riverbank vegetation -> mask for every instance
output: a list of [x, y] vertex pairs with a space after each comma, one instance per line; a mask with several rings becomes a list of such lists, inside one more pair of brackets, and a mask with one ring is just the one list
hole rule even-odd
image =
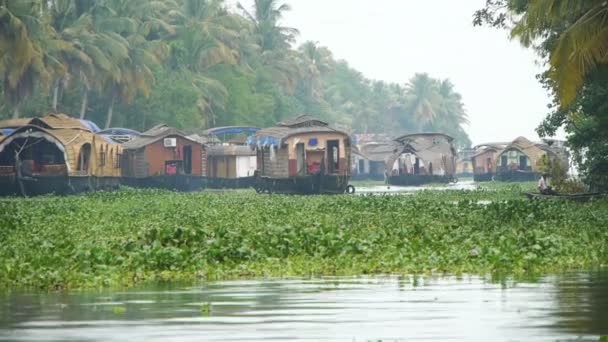
[[177, 193], [165, 191], [124, 189], [116, 192], [101, 192], [77, 196], [3, 199], [0, 203], [0, 286], [57, 289], [131, 285], [140, 282], [166, 280], [226, 279], [240, 277], [350, 275], [392, 273], [428, 273], [523, 274], [594, 267], [608, 263], [608, 201], [581, 204], [562, 202], [524, 200], [515, 188], [500, 189], [473, 191], [425, 191], [411, 196], [292, 196], [258, 195], [252, 192], [218, 193]]
[[281, 0], [256, 0], [252, 8], [223, 0], [28, 0], [12, 1], [0, 0], [0, 76], [5, 81], [0, 84], [0, 118], [46, 115], [51, 110], [92, 120], [100, 124], [144, 130], [161, 123], [191, 130], [230, 125], [271, 126], [283, 119], [303, 113], [312, 114], [339, 127], [362, 133], [382, 133], [401, 135], [409, 132], [440, 131], [455, 137], [459, 146], [468, 146], [471, 142], [461, 125], [468, 122], [461, 96], [449, 80], [437, 79], [425, 74], [410, 75], [400, 84], [369, 80], [346, 62], [333, 57], [331, 51], [315, 42], [297, 42], [298, 31], [283, 24], [281, 20], [290, 7]]

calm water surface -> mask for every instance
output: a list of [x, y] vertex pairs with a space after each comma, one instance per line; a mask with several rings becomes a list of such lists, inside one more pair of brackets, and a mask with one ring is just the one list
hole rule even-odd
[[597, 341], [601, 335], [608, 335], [608, 272], [587, 272], [540, 278], [530, 282], [510, 282], [496, 283], [477, 277], [447, 278], [421, 277], [328, 278], [313, 280], [289, 280], [243, 281], [206, 283], [199, 286], [160, 285], [149, 288], [110, 292], [77, 292], [57, 294], [13, 293], [0, 295], [0, 341], [226, 341], [273, 340], [343, 341], [466, 340], [484, 341], [561, 340], [582, 340]]

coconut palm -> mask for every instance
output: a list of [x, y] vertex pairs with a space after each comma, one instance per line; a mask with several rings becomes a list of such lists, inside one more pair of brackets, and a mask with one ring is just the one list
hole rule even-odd
[[300, 57], [300, 70], [306, 83], [307, 96], [312, 99], [318, 100], [322, 98], [322, 90], [321, 77], [333, 68], [334, 61], [330, 50], [324, 47], [319, 46], [317, 42], [307, 41], [299, 47]]
[[118, 71], [115, 75], [109, 74], [101, 82], [109, 101], [105, 127], [108, 128], [112, 122], [115, 103], [119, 101], [130, 103], [138, 93], [148, 97], [154, 82], [154, 76], [151, 68], [159, 63], [168, 54], [168, 46], [162, 38], [176, 33], [174, 27], [163, 20], [163, 16], [171, 12], [177, 6], [175, 2], [169, 0], [161, 1], [135, 0], [100, 0], [91, 10], [96, 31], [113, 39], [103, 42], [110, 45], [107, 51], [116, 51], [120, 55], [111, 55], [117, 62]]
[[[554, 43], [550, 48], [549, 62], [551, 67], [550, 76], [555, 83], [561, 104], [565, 106], [571, 103], [583, 83], [586, 76], [599, 65], [608, 63], [608, 4], [603, 0], [535, 0], [529, 2], [525, 8], [525, 12], [512, 31], [512, 35], [517, 38], [526, 46], [532, 45], [537, 39], [546, 36], [549, 31], [559, 32]], [[511, 9], [515, 10], [512, 4]]]
[[268, 74], [286, 90], [292, 94], [300, 74], [297, 63], [299, 57], [297, 53], [289, 48], [299, 33], [298, 29], [282, 26], [280, 22], [285, 12], [291, 10], [290, 6], [284, 3], [279, 3], [279, 0], [255, 0], [253, 14], [243, 7], [239, 2], [238, 6], [253, 25], [254, 37], [257, 44], [260, 48], [262, 65], [257, 69], [262, 73]]
[[419, 130], [428, 125], [432, 125], [436, 122], [440, 108], [441, 102], [441, 96], [439, 95], [438, 82], [427, 74], [423, 73], [424, 74], [416, 74], [409, 82], [406, 87], [406, 91], [405, 98], [407, 111], [417, 125]]
[[238, 6], [255, 25], [255, 30], [257, 34], [258, 42], [263, 52], [280, 50], [289, 48], [299, 33], [298, 29], [281, 26], [280, 21], [283, 17], [284, 13], [291, 10], [291, 7], [285, 3], [280, 4], [278, 0], [255, 0], [254, 6], [255, 10], [253, 14], [244, 8], [240, 2]]
[[462, 101], [462, 96], [454, 90], [454, 86], [450, 80], [446, 79], [441, 81], [438, 88], [438, 92], [441, 97], [440, 115], [442, 123], [452, 126], [454, 125], [469, 124], [468, 116], [464, 108], [464, 105]]
[[17, 119], [22, 104], [32, 93], [36, 85], [46, 85], [51, 76], [45, 65], [45, 52], [42, 47], [42, 43], [50, 34], [44, 19], [41, 15], [40, 2], [33, 0], [14, 1], [0, 0], [0, 73], [3, 77], [4, 94], [7, 102], [13, 105], [13, 117]]

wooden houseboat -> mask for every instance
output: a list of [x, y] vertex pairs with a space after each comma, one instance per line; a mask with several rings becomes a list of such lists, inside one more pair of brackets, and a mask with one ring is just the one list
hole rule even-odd
[[0, 142], [0, 193], [4, 195], [14, 194], [31, 195], [50, 193], [61, 194], [117, 187], [120, 183], [120, 157], [123, 149], [120, 145], [93, 132], [95, 126], [63, 114], [52, 114], [45, 117], [25, 120]]
[[385, 180], [385, 176], [387, 168], [386, 162], [395, 152], [395, 142], [388, 140], [390, 141], [372, 141], [359, 144], [357, 154], [354, 158], [355, 162], [353, 170], [353, 179], [362, 180]]
[[474, 173], [473, 177], [475, 182], [485, 182], [492, 181], [496, 173], [496, 159], [498, 155], [508, 144], [506, 143], [485, 143], [487, 144], [482, 144], [475, 147], [476, 151], [472, 158]]
[[419, 133], [406, 135], [395, 139], [395, 152], [387, 161], [387, 165], [390, 165], [388, 181], [390, 185], [405, 186], [415, 186], [432, 183], [447, 183], [456, 181], [455, 172], [456, 152], [452, 143], [454, 139], [447, 135], [439, 133]]
[[255, 172], [257, 168], [256, 151], [247, 144], [247, 137], [259, 131], [259, 128], [242, 126], [231, 126], [214, 128], [204, 131], [205, 135], [217, 138], [217, 143], [208, 146], [207, 167], [207, 188], [250, 188], [254, 186], [255, 182]]
[[344, 193], [347, 189], [350, 176], [350, 164], [351, 142], [348, 134], [330, 127], [327, 123], [308, 116], [304, 115], [291, 120], [280, 123], [275, 127], [260, 130], [248, 139], [248, 143], [256, 150], [257, 161], [256, 182], [255, 189], [260, 192], [297, 193], [304, 194], [317, 194], [322, 193], [335, 194]]
[[202, 190], [205, 186], [205, 177], [207, 173], [207, 154], [204, 137], [188, 136], [183, 132], [166, 125], [158, 125], [143, 133], [138, 137], [123, 144], [124, 151], [122, 161], [122, 174], [124, 184], [136, 187], [147, 187], [171, 189], [186, 191]]
[[472, 162], [472, 157], [476, 152], [476, 150], [472, 148], [465, 148], [458, 151], [456, 163], [456, 177], [473, 177], [474, 173], [474, 170]]
[[568, 164], [568, 160], [561, 155], [546, 144], [542, 143], [535, 143], [523, 137], [519, 137], [498, 153], [496, 160], [496, 174], [495, 179], [501, 181], [533, 181], [539, 178], [541, 172], [539, 168], [543, 156], [546, 156], [553, 160], [560, 160], [567, 170]]

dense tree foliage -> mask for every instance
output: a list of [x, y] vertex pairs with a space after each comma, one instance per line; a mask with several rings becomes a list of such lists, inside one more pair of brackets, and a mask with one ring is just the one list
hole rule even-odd
[[193, 130], [222, 125], [245, 125], [268, 126], [282, 119], [304, 112], [320, 117], [353, 132], [401, 134], [422, 131], [440, 131], [455, 136], [460, 145], [470, 145], [470, 140], [461, 125], [467, 122], [462, 100], [449, 81], [434, 79], [425, 74], [416, 75], [405, 85], [393, 84], [367, 79], [344, 61], [336, 60], [329, 49], [311, 41], [294, 48], [298, 30], [281, 25], [281, 19], [290, 6], [279, 0], [256, 0], [253, 8], [229, 9], [223, 0], [0, 0], [0, 74], [3, 80], [0, 89], [4, 95], [0, 107], [0, 118], [43, 115], [51, 111], [59, 111], [110, 126], [123, 126], [142, 130], [160, 122]]
[[542, 136], [553, 136], [559, 127], [564, 127], [568, 135], [568, 141], [585, 180], [594, 189], [608, 191], [608, 36], [608, 2], [600, 0], [487, 0], [486, 7], [475, 13], [474, 24], [483, 24], [510, 29], [513, 37], [519, 40], [525, 46], [533, 47], [546, 64], [546, 71], [537, 77], [553, 95], [554, 101], [550, 105], [550, 112], [537, 131]]

